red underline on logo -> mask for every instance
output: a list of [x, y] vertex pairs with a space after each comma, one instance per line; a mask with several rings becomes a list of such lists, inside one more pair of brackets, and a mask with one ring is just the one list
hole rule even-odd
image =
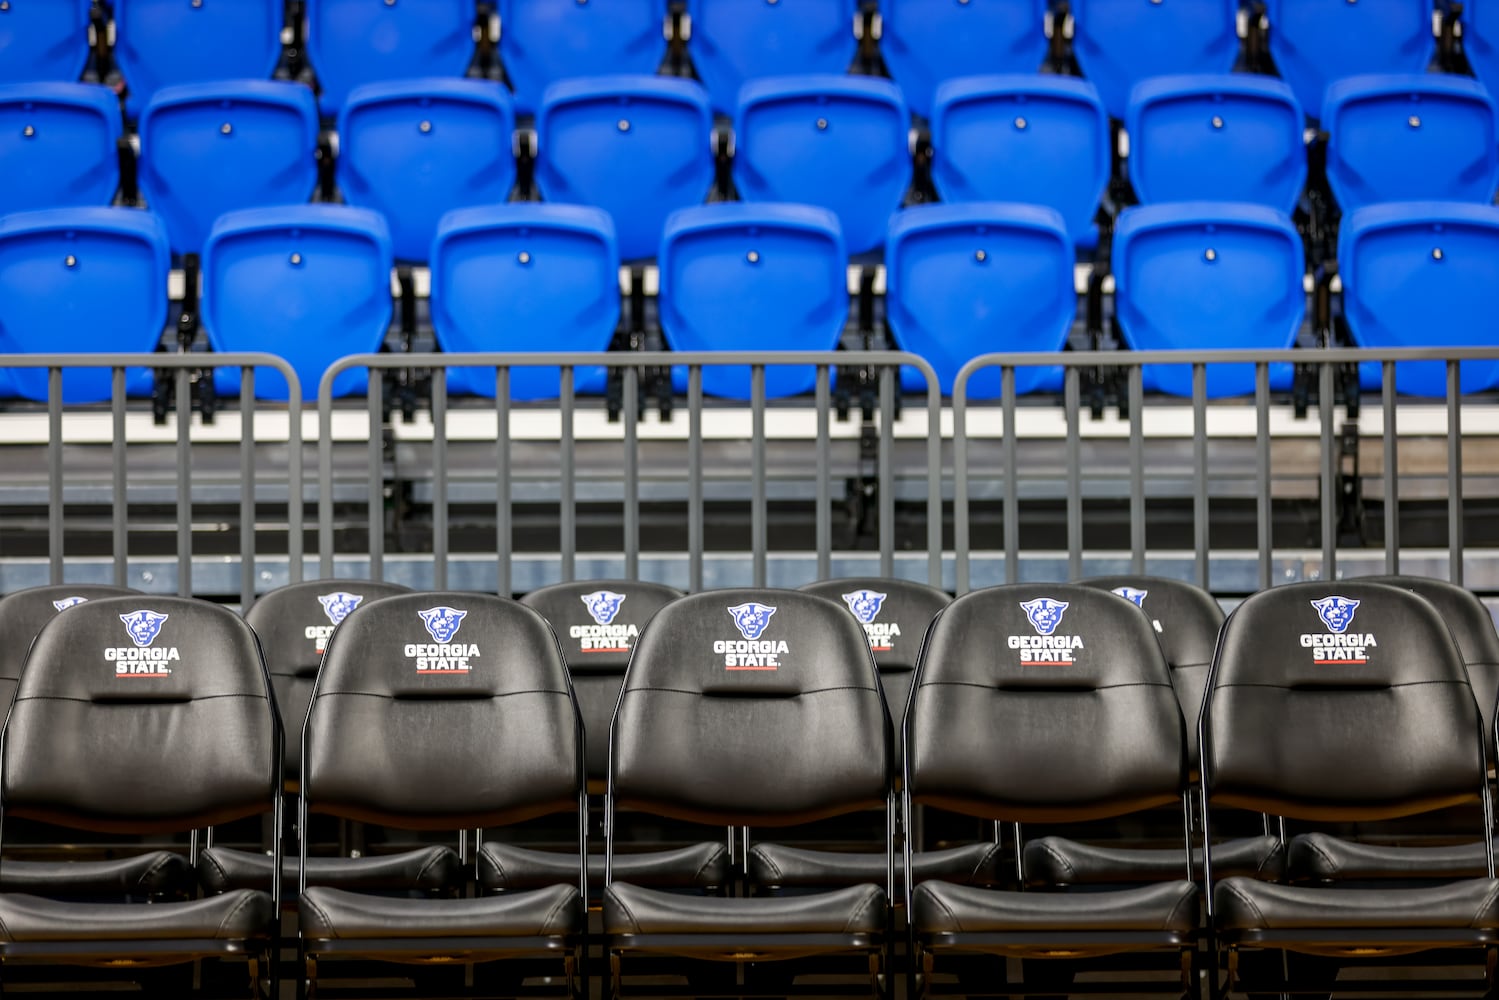
[[1360, 665], [1368, 663], [1367, 659], [1340, 659], [1336, 660], [1326, 660], [1314, 661], [1322, 664], [1343, 665]]
[[170, 673], [133, 673], [131, 674], [116, 674], [117, 679], [126, 678], [166, 678], [172, 676]]
[[609, 648], [585, 649], [580, 649], [580, 653], [586, 654], [593, 653], [609, 653], [630, 652], [630, 647], [611, 647]]
[[891, 651], [894, 647], [887, 645], [883, 646], [871, 646], [871, 650], [876, 652], [881, 651]]
[[471, 668], [465, 667], [460, 668], [438, 669], [418, 669], [416, 673], [431, 673], [440, 674], [464, 672], [470, 672]]
[[1019, 661], [1019, 666], [1040, 666], [1055, 665], [1064, 662], [1069, 663], [1073, 661], [1045, 661], [1025, 660], [1023, 659]]
[[730, 671], [776, 671], [778, 668], [774, 666], [729, 666], [724, 669]]

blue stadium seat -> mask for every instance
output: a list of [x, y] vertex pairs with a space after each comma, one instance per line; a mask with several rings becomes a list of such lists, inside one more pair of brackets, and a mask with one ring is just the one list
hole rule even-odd
[[735, 149], [733, 172], [735, 184], [742, 200], [800, 203], [826, 207], [838, 216], [847, 252], [858, 255], [877, 248], [884, 242], [890, 215], [897, 210], [910, 183], [912, 168], [908, 139], [909, 117], [898, 88], [888, 80], [866, 77], [815, 75], [757, 80], [744, 85], [734, 123]]
[[1431, 0], [1361, 0], [1357, 2], [1307, 2], [1303, 0], [1267, 0], [1270, 51], [1281, 77], [1289, 83], [1309, 117], [1320, 120], [1324, 96], [1330, 83], [1345, 77], [1374, 73], [1420, 73], [1426, 71], [1434, 50]]
[[[668, 219], [659, 258], [660, 275], [659, 304], [662, 327], [668, 346], [677, 351], [828, 351], [837, 346], [848, 312], [846, 257], [836, 215], [813, 206], [768, 203], [724, 203], [681, 209]], [[751, 398], [751, 380], [749, 367], [713, 366], [704, 368], [702, 382], [705, 393], [737, 399]], [[776, 366], [765, 369], [767, 398], [809, 392], [815, 385], [815, 369], [808, 367]]]
[[714, 181], [714, 164], [711, 142], [713, 122], [705, 90], [696, 82], [655, 76], [607, 76], [564, 81], [548, 87], [535, 123], [538, 139], [537, 184], [546, 201], [599, 206], [612, 216], [620, 256], [626, 261], [656, 256], [666, 217], [674, 210], [703, 202]]
[[[304, 401], [316, 399], [323, 371], [338, 357], [376, 351], [382, 343], [391, 315], [390, 273], [392, 258], [387, 225], [377, 213], [354, 207], [319, 204], [246, 209], [222, 216], [213, 227], [203, 252], [201, 309], [209, 343], [215, 351], [266, 351], [288, 360], [300, 379]], [[286, 380], [273, 371], [256, 371], [256, 398], [278, 400], [288, 399]], [[334, 380], [335, 396], [362, 391], [368, 371], [354, 368]], [[239, 369], [219, 368], [215, 383], [222, 394], [238, 394]]]
[[1481, 0], [1465, 0], [1461, 5], [1461, 26], [1463, 51], [1475, 75], [1490, 91], [1499, 90], [1499, 5]]
[[[1188, 202], [1134, 207], [1121, 213], [1115, 232], [1112, 261], [1116, 284], [1116, 313], [1126, 343], [1134, 350], [1285, 349], [1293, 345], [1305, 311], [1303, 244], [1288, 216], [1263, 206], [1234, 203]], [[1207, 372], [1207, 395], [1217, 397], [1253, 393], [1255, 381], [1253, 365], [1212, 365]], [[1187, 365], [1145, 366], [1145, 387], [1180, 396], [1192, 395], [1192, 371]]]
[[501, 21], [500, 52], [506, 75], [512, 87], [517, 110], [525, 115], [538, 112], [547, 86], [561, 80], [588, 76], [654, 74], [667, 52], [663, 25], [667, 5], [661, 0], [611, 0], [607, 3], [559, 3], [554, 0], [500, 0], [499, 9]]
[[972, 0], [956, 3], [951, 0], [882, 0], [880, 11], [883, 27], [881, 54], [892, 77], [899, 83], [910, 110], [930, 119], [938, 85], [949, 79], [972, 75], [1038, 72], [1047, 55], [1048, 43], [1044, 28], [1047, 0]]
[[[1409, 202], [1372, 205], [1345, 216], [1340, 231], [1338, 258], [1343, 287], [1344, 312], [1355, 343], [1370, 348], [1493, 346], [1493, 289], [1499, 286], [1499, 207], [1448, 202]], [[1445, 364], [1412, 362], [1396, 365], [1397, 392], [1441, 398], [1447, 395]], [[1468, 362], [1461, 365], [1461, 392], [1475, 392], [1499, 386], [1499, 362]]]
[[281, 57], [281, 31], [284, 21], [284, 0], [205, 0], [196, 3], [179, 0], [113, 0], [116, 35], [114, 54], [127, 87], [126, 112], [134, 119], [161, 87], [233, 79], [270, 79]]
[[431, 78], [366, 84], [350, 94], [337, 120], [341, 146], [337, 167], [338, 184], [347, 202], [385, 214], [398, 261], [426, 262], [440, 218], [454, 208], [505, 202], [514, 183], [515, 167], [512, 144], [514, 119], [510, 95], [497, 83], [481, 80]]
[[[956, 373], [971, 358], [990, 351], [1057, 352], [1063, 348], [1076, 311], [1073, 246], [1060, 213], [1044, 206], [995, 202], [917, 206], [902, 212], [892, 222], [886, 248], [887, 316], [896, 345], [925, 358], [935, 368], [943, 395], [951, 394]], [[1016, 393], [1058, 388], [1061, 378], [1060, 367], [1016, 368]], [[978, 374], [967, 382], [969, 398], [995, 398], [1001, 394], [1001, 371], [996, 368]], [[908, 391], [925, 390], [924, 378], [904, 378]]]
[[1130, 138], [1129, 177], [1142, 204], [1169, 201], [1236, 201], [1262, 204], [1290, 214], [1296, 206], [1307, 172], [1303, 114], [1288, 85], [1272, 78], [1243, 74], [1155, 77], [1135, 86], [1125, 123]]
[[1482, 85], [1470, 78], [1432, 74], [1359, 76], [1341, 80], [1328, 87], [1321, 123], [1327, 134], [1327, 179], [1345, 215], [1369, 204], [1394, 201], [1441, 200], [1492, 203], [1499, 180], [1499, 108]]
[[0, 84], [0, 214], [46, 208], [105, 206], [112, 201], [119, 183], [119, 157], [117, 144], [122, 128], [118, 98], [108, 87], [77, 83]]
[[[165, 229], [156, 215], [135, 209], [90, 207], [21, 212], [0, 217], [0, 353], [150, 353], [158, 345], [167, 315], [167, 285], [170, 257]], [[72, 404], [110, 399], [112, 376], [109, 369], [83, 369], [63, 374], [63, 401]], [[46, 400], [48, 376], [45, 369], [13, 369], [9, 374], [13, 389], [24, 398]], [[127, 376], [127, 392], [150, 391], [150, 375], [133, 369]]]
[[377, 4], [366, 0], [307, 0], [307, 51], [320, 86], [319, 105], [325, 115], [336, 115], [352, 90], [361, 85], [381, 81], [463, 75], [471, 62], [474, 47], [473, 28], [476, 15], [474, 0], [402, 0]]
[[1107, 114], [1093, 84], [1073, 78], [1035, 75], [1004, 75], [953, 80], [939, 86], [931, 128], [933, 150], [932, 179], [943, 201], [1007, 201], [1046, 205], [1060, 212], [1075, 243], [1087, 242], [1093, 233], [1093, 219], [1111, 172], [1110, 135]]
[[[603, 210], [589, 206], [534, 203], [516, 203], [456, 210], [444, 216], [439, 225], [431, 259], [431, 311], [438, 345], [446, 352], [501, 351], [603, 352], [608, 348], [620, 315], [618, 257], [611, 220]], [[512, 368], [509, 394], [516, 400], [555, 398], [561, 389], [559, 369]], [[451, 369], [447, 383], [450, 391], [494, 397], [496, 389], [493, 369]], [[605, 387], [606, 373], [602, 368], [577, 368], [574, 385], [578, 392], [599, 392]]]
[[757, 78], [794, 74], [844, 73], [849, 67], [859, 47], [853, 28], [859, 0], [799, 0], [795, 3], [779, 3], [774, 0], [687, 0], [686, 9], [691, 19], [690, 55], [698, 76], [708, 90], [715, 112], [733, 114], [742, 84]]
[[317, 182], [318, 117], [312, 90], [294, 83], [250, 80], [187, 84], [160, 89], [143, 110], [139, 124], [140, 146], [139, 183], [150, 207], [163, 218], [175, 253], [199, 253], [215, 220], [226, 212], [246, 208], [307, 202]]
[[1074, 25], [1073, 52], [1085, 77], [1094, 83], [1111, 117], [1124, 119], [1133, 86], [1149, 77], [1161, 75], [1226, 73], [1232, 69], [1240, 52], [1237, 31], [1238, 0], [1072, 0], [1071, 11]]
[[0, 14], [0, 84], [49, 81], [69, 82], [78, 80], [88, 61], [90, 0], [12, 0]]

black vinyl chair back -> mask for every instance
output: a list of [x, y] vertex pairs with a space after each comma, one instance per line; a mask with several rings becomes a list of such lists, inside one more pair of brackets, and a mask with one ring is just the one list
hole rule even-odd
[[819, 597], [794, 591], [744, 589], [707, 592], [682, 598], [659, 611], [635, 649], [611, 728], [610, 805], [703, 824], [765, 827], [801, 824], [840, 814], [889, 806], [892, 732], [865, 632], [845, 608]]
[[661, 607], [684, 595], [679, 590], [657, 583], [610, 580], [560, 583], [533, 591], [522, 598], [521, 603], [538, 611], [549, 622], [560, 643], [583, 719], [588, 780], [601, 786], [608, 780], [608, 730], [631, 654], [643, 628]]
[[320, 580], [288, 585], [263, 594], [243, 614], [260, 639], [280, 711], [292, 736], [286, 743], [286, 776], [294, 781], [300, 773], [301, 755], [300, 734], [318, 669], [329, 638], [346, 615], [363, 603], [410, 591], [405, 586], [365, 580]]
[[167, 833], [202, 828], [273, 810], [279, 806], [281, 731], [256, 635], [240, 618], [222, 607], [188, 598], [127, 596], [91, 599], [46, 624], [33, 645], [4, 730], [3, 794], [6, 814], [74, 828], [133, 834]]
[[104, 597], [132, 595], [139, 592], [129, 588], [92, 584], [63, 584], [36, 587], [14, 592], [0, 599], [0, 705], [9, 706], [32, 641], [46, 623], [62, 611], [90, 600]]

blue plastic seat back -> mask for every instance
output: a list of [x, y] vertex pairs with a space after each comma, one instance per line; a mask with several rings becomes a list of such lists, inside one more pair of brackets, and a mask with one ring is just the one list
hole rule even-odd
[[[1493, 289], [1499, 286], [1499, 207], [1446, 202], [1413, 202], [1372, 205], [1343, 218], [1338, 257], [1343, 287], [1344, 312], [1355, 343], [1368, 348], [1495, 346]], [[1397, 392], [1442, 398], [1447, 395], [1446, 365], [1439, 362], [1404, 362], [1396, 365]], [[1460, 367], [1460, 388], [1465, 393], [1499, 387], [1499, 362], [1464, 362]]]
[[1491, 203], [1499, 183], [1499, 109], [1481, 83], [1465, 77], [1420, 74], [1353, 77], [1329, 87], [1321, 123], [1328, 136], [1326, 177], [1345, 215], [1369, 204], [1394, 201], [1441, 200]]
[[558, 3], [554, 0], [500, 0], [499, 9], [501, 20], [500, 55], [520, 114], [537, 113], [547, 86], [561, 80], [589, 76], [654, 74], [667, 52], [663, 22], [667, 5], [661, 0], [612, 0], [606, 3]]
[[1060, 212], [1075, 243], [1086, 239], [1111, 172], [1109, 118], [1094, 87], [1086, 81], [1056, 76], [1016, 75], [966, 78], [945, 83], [939, 89], [931, 129], [933, 148], [932, 179], [943, 201], [1004, 201], [1046, 205]]
[[[886, 250], [888, 320], [897, 346], [926, 358], [936, 371], [943, 395], [951, 395], [957, 371], [975, 356], [990, 352], [1057, 352], [1063, 348], [1075, 314], [1074, 250], [1060, 214], [1044, 206], [996, 203], [915, 206], [900, 213], [892, 223]], [[1021, 394], [1054, 385], [1060, 377], [1059, 367], [1016, 368], [1015, 391]], [[970, 398], [994, 398], [1001, 394], [1001, 370], [995, 367], [976, 374], [966, 385]], [[924, 389], [924, 379], [907, 380], [908, 389]]]
[[1304, 0], [1267, 0], [1270, 51], [1280, 76], [1289, 83], [1308, 116], [1320, 120], [1325, 93], [1331, 83], [1346, 77], [1376, 73], [1420, 73], [1426, 71], [1434, 50], [1431, 0], [1360, 0], [1356, 2], [1308, 2]]
[[689, 52], [698, 76], [708, 90], [715, 112], [732, 114], [737, 106], [740, 88], [752, 79], [793, 74], [843, 74], [851, 65], [859, 44], [853, 28], [859, 0], [800, 0], [784, 3], [773, 0], [688, 0], [686, 8], [692, 22]]
[[1476, 77], [1492, 92], [1499, 89], [1499, 5], [1492, 0], [1463, 0], [1461, 16], [1463, 51]]
[[[21, 212], [0, 218], [0, 353], [150, 353], [160, 341], [167, 314], [167, 282], [170, 260], [166, 234], [157, 216], [135, 209], [95, 207]], [[69, 404], [110, 400], [112, 372], [105, 368], [65, 371], [62, 378], [63, 400]], [[18, 395], [35, 400], [47, 399], [47, 369], [11, 369], [9, 379]], [[150, 375], [131, 368], [127, 375], [127, 392], [150, 391]]]
[[[1116, 313], [1127, 345], [1136, 350], [1286, 349], [1292, 347], [1305, 311], [1303, 244], [1288, 216], [1262, 206], [1231, 203], [1188, 202], [1135, 207], [1121, 213], [1114, 237], [1112, 264], [1116, 283]], [[1254, 365], [1210, 365], [1207, 370], [1207, 396], [1216, 397], [1253, 393], [1255, 381]], [[1192, 395], [1192, 369], [1185, 364], [1145, 367], [1145, 386], [1178, 396]]]
[[319, 105], [325, 115], [336, 114], [352, 90], [365, 83], [433, 77], [462, 77], [471, 62], [474, 48], [473, 29], [476, 13], [473, 0], [400, 0], [391, 4], [364, 0], [307, 0], [307, 50], [320, 86]]
[[117, 144], [122, 129], [118, 98], [107, 87], [77, 83], [36, 83], [0, 85], [0, 214], [48, 208], [106, 206], [113, 200], [119, 181], [119, 156]]
[[69, 82], [78, 80], [88, 61], [90, 0], [12, 0], [0, 14], [0, 84], [49, 81]]
[[[286, 358], [298, 375], [304, 400], [316, 399], [322, 373], [339, 357], [376, 351], [383, 341], [391, 316], [390, 272], [392, 260], [388, 230], [380, 215], [360, 208], [318, 204], [241, 210], [219, 218], [203, 250], [201, 310], [210, 346], [218, 352], [263, 351]], [[274, 371], [256, 371], [255, 392], [258, 399], [283, 400], [289, 398], [286, 380]], [[333, 383], [335, 396], [361, 392], [368, 378], [368, 369], [358, 368], [342, 373]], [[215, 382], [221, 394], [232, 395], [239, 391], [239, 369], [218, 368]]]
[[963, 76], [1037, 72], [1046, 58], [1049, 43], [1045, 33], [1046, 0], [883, 0], [880, 11], [883, 27], [880, 50], [889, 72], [900, 86], [910, 109], [923, 117], [931, 117], [937, 88], [941, 82]]
[[[836, 216], [824, 209], [806, 205], [723, 203], [680, 210], [668, 219], [660, 256], [659, 310], [667, 345], [678, 351], [830, 351], [837, 346], [848, 312], [846, 258]], [[704, 366], [701, 385], [707, 394], [747, 400], [753, 391], [749, 366]], [[767, 398], [806, 393], [815, 387], [815, 368], [777, 365], [764, 370]]]
[[[534, 203], [514, 203], [458, 210], [443, 217], [434, 245], [431, 267], [431, 310], [438, 345], [446, 352], [605, 352], [609, 346], [620, 316], [619, 259], [610, 218], [603, 210], [587, 206]], [[556, 399], [561, 387], [559, 368], [515, 367], [510, 372], [510, 396], [515, 400]], [[497, 385], [493, 369], [451, 368], [448, 383], [449, 391], [494, 397]], [[606, 371], [598, 367], [575, 368], [575, 391], [600, 392], [606, 385]]]
[[1129, 176], [1141, 203], [1172, 201], [1235, 201], [1261, 204], [1289, 213], [1295, 209], [1307, 172], [1303, 114], [1288, 85], [1272, 78], [1239, 74], [1151, 78], [1135, 87], [1125, 123], [1130, 137]]
[[891, 214], [897, 210], [910, 183], [912, 169], [908, 141], [909, 117], [898, 88], [889, 81], [870, 77], [820, 75], [804, 77], [780, 77], [752, 82], [743, 87], [735, 120], [734, 181], [742, 200], [800, 203], [829, 208], [838, 218], [847, 252], [859, 255], [882, 245]]
[[712, 116], [704, 89], [693, 81], [650, 76], [610, 76], [563, 81], [548, 88], [536, 120], [538, 143], [536, 181], [546, 201], [599, 206], [612, 217], [620, 258], [630, 260], [654, 257], [659, 248], [666, 217], [676, 209], [702, 203], [713, 183]]
[[180, 0], [114, 0], [116, 33], [115, 56], [127, 86], [127, 112], [133, 117], [143, 109], [157, 91], [166, 86], [236, 79], [269, 80], [281, 58], [281, 32], [284, 21], [284, 0], [203, 0], [197, 3]]
[[1124, 119], [1133, 86], [1149, 77], [1163, 75], [1228, 73], [1236, 63], [1240, 46], [1237, 30], [1238, 0], [1072, 0], [1071, 9], [1074, 26], [1072, 49], [1084, 76], [1094, 83], [1111, 117]]
[[199, 253], [217, 217], [228, 212], [246, 208], [306, 203], [317, 182], [318, 113], [311, 90], [300, 84], [260, 81], [238, 81], [230, 83], [191, 84], [161, 89], [143, 111], [139, 124], [140, 144], [139, 183], [150, 207], [164, 219], [174, 253]]
[[510, 97], [500, 85], [491, 81], [437, 78], [367, 84], [351, 94], [338, 119], [341, 148], [337, 166], [338, 183], [348, 203], [382, 212], [390, 226], [394, 252], [399, 261], [426, 262], [440, 217], [456, 208], [505, 202], [513, 185], [515, 172], [512, 138], [514, 119]]

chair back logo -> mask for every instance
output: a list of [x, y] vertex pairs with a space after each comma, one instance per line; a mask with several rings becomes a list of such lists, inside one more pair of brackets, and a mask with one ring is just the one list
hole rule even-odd
[[866, 589], [861, 589], [841, 596], [843, 600], [857, 619], [864, 624], [872, 624], [876, 618], [887, 595]]
[[86, 602], [87, 598], [79, 596], [71, 596], [56, 600], [51, 602], [55, 610], [59, 612]]
[[468, 612], [445, 606], [438, 606], [430, 609], [417, 611], [427, 631], [437, 643], [448, 643], [458, 631]]
[[1127, 586], [1121, 586], [1112, 590], [1112, 593], [1130, 600], [1138, 606], [1142, 608], [1145, 600], [1148, 595], [1148, 591]]
[[1311, 602], [1323, 622], [1332, 633], [1344, 634], [1352, 623], [1356, 611], [1361, 602], [1341, 596], [1329, 596]]
[[147, 610], [139, 610], [128, 614], [119, 616], [136, 647], [149, 647], [157, 637], [164, 623], [170, 616]]
[[1071, 604], [1045, 597], [1019, 604], [1026, 613], [1030, 623], [1038, 634], [1044, 636], [1051, 636], [1061, 623], [1063, 614]]
[[758, 640], [768, 625], [770, 619], [776, 612], [777, 608], [754, 602], [750, 602], [727, 608], [737, 629], [746, 640]]
[[627, 595], [612, 592], [605, 590], [601, 590], [580, 596], [590, 615], [598, 625], [610, 625], [619, 612], [622, 602], [626, 599]]
[[325, 595], [318, 595], [317, 599], [321, 605], [325, 614], [332, 625], [336, 626], [363, 601], [363, 595], [341, 592], [336, 592]]

